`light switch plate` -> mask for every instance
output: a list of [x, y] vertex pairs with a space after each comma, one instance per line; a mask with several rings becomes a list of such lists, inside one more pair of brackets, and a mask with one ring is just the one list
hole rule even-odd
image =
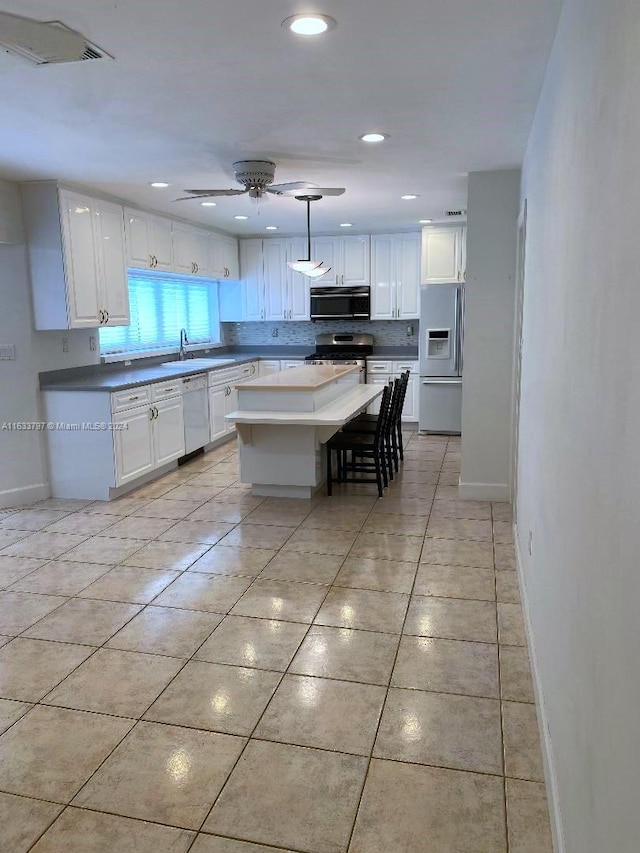
[[16, 355], [15, 350], [15, 345], [11, 344], [6, 344], [4, 345], [0, 344], [0, 360], [15, 360]]

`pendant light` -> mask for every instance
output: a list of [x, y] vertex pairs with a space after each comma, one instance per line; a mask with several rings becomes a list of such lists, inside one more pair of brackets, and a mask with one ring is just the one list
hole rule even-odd
[[323, 267], [323, 261], [316, 261], [311, 259], [310, 213], [310, 203], [321, 199], [322, 195], [302, 195], [294, 197], [298, 200], [306, 202], [307, 208], [307, 258], [294, 261], [288, 261], [287, 265], [293, 270], [313, 278], [317, 278], [329, 272], [329, 267]]

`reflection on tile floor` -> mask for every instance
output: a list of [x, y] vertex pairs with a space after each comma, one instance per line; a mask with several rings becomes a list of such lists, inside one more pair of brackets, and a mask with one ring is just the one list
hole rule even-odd
[[533, 693], [514, 559], [509, 505], [458, 501], [459, 439], [407, 434], [404, 467], [380, 501], [370, 485], [350, 484], [310, 501], [256, 498], [239, 482], [235, 445], [226, 444], [121, 499], [109, 503], [50, 499], [25, 509], [0, 513], [0, 848], [8, 853], [130, 853], [292, 853], [508, 853], [552, 853]]

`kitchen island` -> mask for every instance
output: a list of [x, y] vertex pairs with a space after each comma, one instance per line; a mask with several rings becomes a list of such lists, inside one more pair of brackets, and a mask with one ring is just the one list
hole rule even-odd
[[254, 495], [304, 498], [311, 498], [323, 482], [325, 468], [323, 444], [346, 423], [369, 406], [383, 391], [383, 386], [358, 384], [359, 367], [350, 365], [311, 365], [295, 368], [237, 385], [239, 409], [228, 414], [227, 419], [235, 424], [239, 437], [240, 481], [251, 484]]

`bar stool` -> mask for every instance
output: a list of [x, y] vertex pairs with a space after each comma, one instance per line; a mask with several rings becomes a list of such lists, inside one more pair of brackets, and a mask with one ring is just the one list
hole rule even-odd
[[[394, 380], [391, 410], [385, 442], [390, 463], [397, 473], [399, 467], [399, 460], [404, 460], [402, 432], [402, 413], [410, 374], [407, 370]], [[377, 416], [369, 414], [361, 414], [346, 424], [342, 430], [346, 432], [354, 432], [371, 433], [375, 431]]]
[[[338, 482], [377, 482], [379, 498], [383, 496], [383, 486], [388, 486], [388, 464], [386, 442], [386, 435], [391, 412], [391, 389], [388, 384], [383, 391], [380, 408], [374, 431], [365, 433], [359, 432], [337, 432], [326, 444], [327, 484], [327, 494], [331, 497], [333, 480], [332, 457], [334, 449], [337, 455]], [[375, 478], [347, 477], [348, 472], [355, 473], [375, 473]], [[347, 458], [350, 451], [351, 459]]]

